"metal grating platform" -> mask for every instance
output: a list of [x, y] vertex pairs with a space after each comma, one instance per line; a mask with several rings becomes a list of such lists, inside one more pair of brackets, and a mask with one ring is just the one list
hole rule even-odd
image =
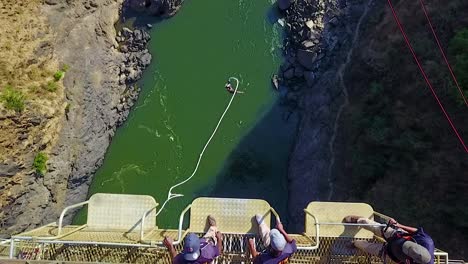
[[[146, 263], [171, 264], [169, 254], [161, 243], [165, 235], [172, 238], [176, 241], [175, 249], [180, 252], [183, 246], [183, 237], [187, 231], [203, 235], [207, 228], [206, 219], [208, 215], [213, 215], [216, 219], [219, 229], [224, 235], [223, 247], [225, 252], [217, 258], [216, 263], [252, 263], [247, 248], [247, 239], [255, 236], [257, 251], [264, 250], [261, 240], [257, 235], [257, 225], [254, 218], [255, 214], [262, 214], [267, 225], [271, 223], [271, 215], [279, 217], [276, 212], [266, 201], [260, 200], [213, 198], [196, 198], [181, 214], [178, 230], [166, 230], [157, 228], [151, 214], [156, 204], [155, 200], [142, 197], [145, 205], [132, 207], [127, 206], [119, 207], [119, 204], [135, 200], [131, 197], [126, 197], [108, 200], [111, 196], [104, 195], [99, 197], [99, 207], [90, 202], [90, 206], [95, 208], [104, 207], [106, 203], [113, 203], [114, 213], [107, 216], [101, 213], [90, 217], [102, 219], [93, 223], [94, 229], [87, 226], [66, 226], [60, 229], [64, 236], [55, 238], [59, 233], [60, 224], [51, 224], [17, 235], [11, 248], [8, 244], [0, 245], [0, 258], [9, 254], [14, 258], [28, 260], [81, 262], [134, 263]], [[345, 226], [341, 222], [344, 216], [351, 214], [365, 216], [383, 223], [389, 218], [374, 212], [369, 205], [358, 203], [338, 203], [312, 202], [305, 210], [305, 234], [290, 234], [296, 240], [299, 250], [290, 258], [289, 263], [327, 263], [383, 263], [379, 258], [367, 255], [363, 252], [349, 246], [350, 242], [357, 238], [380, 243], [380, 239], [362, 228]], [[142, 215], [148, 216], [143, 237], [141, 232], [130, 227], [143, 221]], [[439, 251], [436, 254], [436, 264], [445, 263], [449, 260], [447, 253]], [[182, 230], [184, 215], [190, 210], [189, 229], [186, 231]], [[115, 218], [120, 219], [114, 224], [110, 224]], [[81, 206], [89, 201], [75, 205]]]

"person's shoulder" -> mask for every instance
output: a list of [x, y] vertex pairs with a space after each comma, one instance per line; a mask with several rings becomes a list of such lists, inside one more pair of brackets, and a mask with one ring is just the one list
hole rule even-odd
[[209, 259], [213, 259], [218, 256], [221, 255], [217, 246], [211, 243], [208, 243], [201, 247], [201, 255], [206, 258]]
[[290, 254], [291, 254], [297, 251], [297, 249], [296, 240], [292, 240], [291, 243], [287, 243], [284, 250], [283, 249], [283, 253]]
[[422, 227], [418, 227], [415, 233], [414, 234], [414, 235], [418, 235], [428, 237], [430, 237], [429, 234], [426, 233]]
[[173, 264], [184, 264], [185, 262], [183, 257], [183, 253], [180, 253], [176, 255], [173, 260]]
[[256, 264], [261, 264], [266, 263], [275, 258], [271, 256], [271, 255], [266, 252], [262, 252], [253, 259], [253, 263]]
[[412, 237], [420, 244], [421, 244], [427, 248], [432, 248], [434, 247], [434, 243], [432, 237], [425, 233], [422, 227], [419, 227]]

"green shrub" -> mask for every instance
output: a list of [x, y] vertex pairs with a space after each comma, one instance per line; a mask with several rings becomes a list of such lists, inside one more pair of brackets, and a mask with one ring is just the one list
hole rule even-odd
[[71, 104], [69, 103], [67, 103], [65, 107], [65, 113], [68, 114], [71, 108]]
[[373, 97], [379, 96], [384, 92], [384, 88], [382, 84], [376, 82], [372, 82], [370, 86], [370, 95]]
[[42, 152], [39, 152], [35, 157], [34, 159], [33, 166], [35, 169], [36, 173], [40, 175], [44, 175], [45, 174], [47, 170], [47, 166], [46, 166], [48, 158], [46, 154]]
[[44, 89], [50, 92], [54, 92], [58, 89], [58, 85], [57, 83], [53, 81], [49, 81], [46, 85], [43, 86]]
[[62, 68], [63, 73], [64, 72], [67, 72], [70, 68], [71, 67], [67, 64], [64, 64]]
[[53, 76], [56, 82], [57, 81], [58, 81], [63, 78], [65, 72], [61, 70], [60, 70], [56, 72], [55, 73]]
[[382, 144], [387, 140], [390, 133], [391, 127], [386, 117], [376, 114], [374, 114], [374, 115], [371, 119], [369, 124], [366, 126], [368, 127], [367, 132], [368, 137], [370, 141], [376, 144]]
[[449, 52], [453, 55], [455, 56], [459, 54], [467, 54], [468, 52], [468, 28], [458, 31], [456, 34], [450, 41], [449, 44]]
[[[451, 56], [455, 58], [455, 62], [453, 68], [454, 68], [454, 72], [458, 80], [459, 84], [463, 90], [464, 94], [468, 92], [468, 29], [464, 29], [457, 32], [455, 36], [450, 40], [449, 45], [449, 52]], [[462, 99], [457, 89], [456, 93], [457, 95], [457, 99]]]
[[0, 98], [6, 108], [14, 110], [18, 112], [22, 112], [24, 110], [25, 106], [24, 102], [25, 98], [24, 94], [20, 91], [15, 89], [10, 86], [7, 86], [1, 95]]

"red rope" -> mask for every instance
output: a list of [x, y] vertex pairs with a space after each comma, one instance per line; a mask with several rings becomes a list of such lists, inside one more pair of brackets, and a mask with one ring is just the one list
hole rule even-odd
[[453, 72], [452, 68], [441, 45], [438, 37], [431, 22], [431, 20], [428, 14], [427, 10], [425, 6], [424, 0], [420, 0], [421, 5], [427, 20], [430, 26], [433, 35], [438, 45], [440, 51], [448, 68], [453, 79], [464, 101], [466, 106], [468, 106], [468, 102], [460, 86], [454, 73]]
[[427, 84], [438, 104], [445, 116], [453, 130], [463, 147], [466, 152], [468, 153], [468, 149], [453, 123], [451, 119], [447, 113], [445, 109], [434, 90], [425, 72], [422, 67], [420, 62], [413, 48], [410, 43], [406, 34], [393, 6], [391, 0], [388, 0], [388, 3], [391, 9], [394, 18], [401, 32], [408, 47], [412, 54], [414, 59], [417, 64], [419, 69], [423, 76]]

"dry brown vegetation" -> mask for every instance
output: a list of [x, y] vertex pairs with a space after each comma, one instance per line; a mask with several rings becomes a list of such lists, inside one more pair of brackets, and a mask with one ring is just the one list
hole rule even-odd
[[[64, 94], [62, 82], [57, 82], [58, 88], [54, 93], [44, 89], [50, 81], [54, 81], [53, 73], [59, 69], [52, 43], [54, 36], [41, 10], [42, 1], [36, 0], [1, 0], [0, 8], [0, 94], [4, 93], [7, 86], [24, 94], [25, 109], [21, 113], [7, 108], [0, 102], [0, 166], [0, 209], [15, 200], [20, 191], [34, 176], [34, 171], [32, 167], [35, 154], [41, 150], [46, 153], [50, 150], [60, 129], [64, 114]], [[0, 221], [3, 215], [0, 211]]]

